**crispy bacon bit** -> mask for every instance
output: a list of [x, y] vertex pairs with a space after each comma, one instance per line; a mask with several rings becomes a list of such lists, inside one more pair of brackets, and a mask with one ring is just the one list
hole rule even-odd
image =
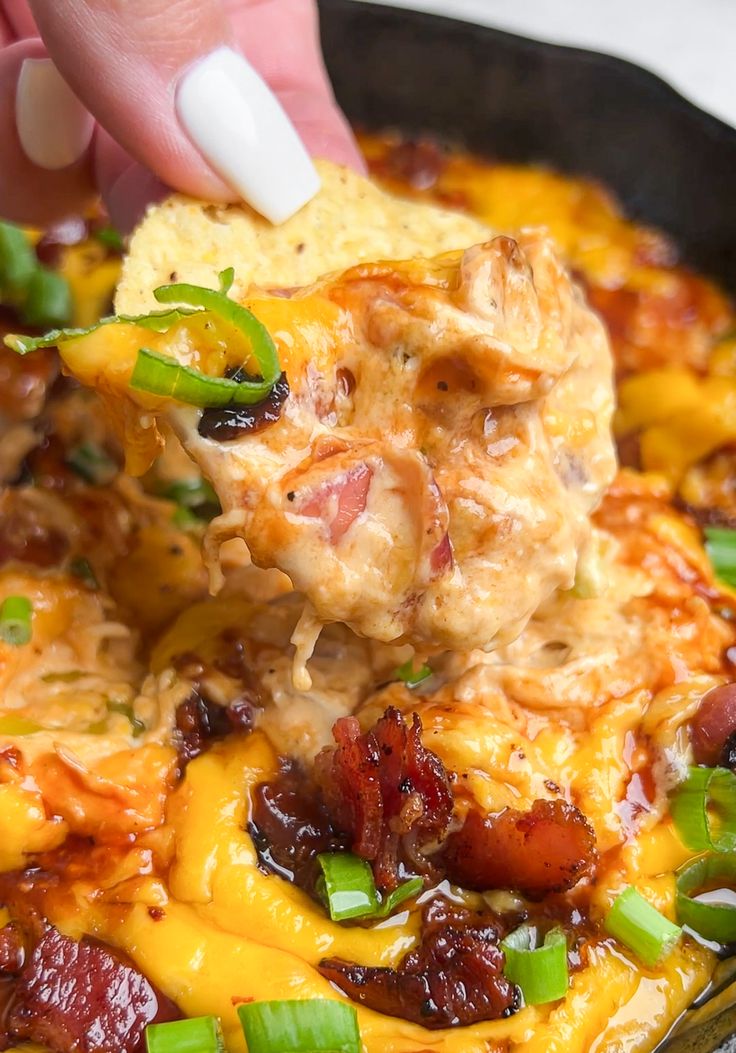
[[0, 508], [0, 565], [13, 561], [25, 562], [41, 567], [50, 567], [60, 564], [67, 554], [69, 547], [68, 538], [60, 531], [45, 523], [41, 522], [30, 505], [24, 505], [18, 502], [12, 503], [6, 500]]
[[359, 463], [347, 471], [322, 483], [310, 494], [305, 502], [294, 506], [294, 511], [307, 517], [322, 518], [328, 517], [327, 523], [331, 543], [336, 544], [343, 536], [358, 516], [365, 510], [368, 492], [374, 471], [366, 463]]
[[571, 888], [585, 874], [589, 872], [595, 860], [595, 834], [584, 816], [575, 806], [563, 801], [536, 800], [528, 812], [507, 809], [485, 817], [475, 810], [469, 812], [462, 828], [448, 837], [443, 853], [443, 859], [448, 878], [462, 887], [476, 890], [513, 889], [535, 899]]
[[377, 886], [384, 891], [394, 889], [400, 880], [400, 866], [408, 856], [412, 869], [428, 869], [429, 865], [419, 852], [423, 844], [439, 839], [447, 829], [454, 806], [448, 774], [438, 757], [423, 746], [421, 739], [421, 721], [416, 713], [409, 728], [398, 710], [390, 707], [372, 729], [363, 735], [356, 717], [346, 717], [339, 719], [332, 730], [338, 747], [324, 749], [316, 758], [315, 773], [334, 826], [351, 837], [353, 852], [372, 862]]
[[[22, 357], [2, 346], [0, 341], [0, 417], [13, 422], [31, 420], [38, 416], [43, 408], [49, 391], [58, 372], [58, 361], [53, 351], [39, 351], [30, 356]], [[17, 328], [17, 323], [8, 327], [13, 331]]]
[[177, 1019], [180, 1015], [175, 1005], [158, 991], [139, 971], [108, 948], [86, 939], [77, 942], [47, 925], [15, 982], [4, 1027], [7, 1035], [15, 1041], [29, 1041], [46, 1046], [58, 1053], [137, 1053], [142, 1047], [145, 1028], [149, 1023]]
[[239, 438], [245, 434], [254, 434], [274, 424], [279, 420], [284, 405], [290, 393], [288, 381], [285, 373], [282, 373], [265, 399], [256, 404], [222, 408], [210, 408], [203, 411], [198, 427], [199, 434], [203, 437], [222, 442]]
[[519, 1009], [519, 990], [503, 976], [504, 955], [498, 944], [506, 931], [495, 915], [473, 914], [437, 899], [430, 902], [425, 910], [421, 945], [403, 958], [397, 969], [363, 966], [349, 963], [337, 958], [325, 959], [319, 964], [319, 971], [355, 1001], [381, 1013], [402, 1018], [431, 1029], [474, 1024], [507, 1016]]
[[194, 691], [187, 700], [177, 707], [175, 719], [177, 747], [181, 768], [205, 751], [210, 743], [235, 731], [248, 732], [253, 728], [255, 706], [253, 698], [247, 693], [225, 706], [213, 702], [202, 695], [198, 691]]
[[433, 140], [424, 139], [417, 141], [406, 141], [392, 147], [380, 165], [386, 175], [401, 180], [417, 190], [425, 190], [434, 186], [446, 165], [447, 157]]
[[696, 763], [712, 767], [722, 765], [736, 770], [736, 683], [720, 685], [707, 692], [702, 699], [691, 724], [691, 739]]
[[258, 785], [253, 795], [250, 831], [262, 867], [283, 877], [313, 894], [319, 869], [317, 859], [319, 853], [345, 848], [345, 839], [337, 836], [332, 829], [327, 815], [319, 800], [312, 782], [303, 770], [293, 765], [284, 768], [276, 780]]

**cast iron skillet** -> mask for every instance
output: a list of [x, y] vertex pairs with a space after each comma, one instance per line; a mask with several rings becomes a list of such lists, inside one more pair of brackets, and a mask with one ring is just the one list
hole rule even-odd
[[[397, 128], [409, 133], [429, 133], [499, 160], [547, 163], [560, 170], [596, 178], [617, 193], [628, 214], [673, 235], [685, 261], [736, 292], [736, 131], [692, 105], [658, 77], [630, 63], [601, 54], [539, 42], [457, 20], [348, 0], [320, 0], [323, 47], [338, 99], [353, 123], [375, 130]], [[736, 958], [723, 961], [712, 987], [659, 1047], [658, 1053], [709, 1053], [725, 1041], [721, 1053], [736, 1053]]]
[[323, 47], [338, 98], [351, 120], [375, 130], [394, 126], [408, 132], [430, 132], [497, 159], [526, 162], [543, 161], [563, 171], [595, 177], [616, 192], [629, 214], [673, 235], [687, 262], [736, 292], [736, 131], [690, 104], [658, 77], [624, 61], [596, 53], [537, 42], [473, 24], [417, 12], [343, 0], [321, 0]]

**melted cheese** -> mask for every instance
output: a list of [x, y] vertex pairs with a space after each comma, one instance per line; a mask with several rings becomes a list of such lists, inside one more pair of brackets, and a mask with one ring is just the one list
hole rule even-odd
[[[151, 978], [191, 1016], [216, 1012], [222, 1019], [229, 1050], [245, 1050], [236, 1012], [240, 999], [336, 997], [334, 989], [316, 972], [316, 963], [327, 954], [341, 955], [370, 964], [394, 965], [416, 941], [418, 912], [406, 912], [372, 928], [346, 928], [328, 920], [320, 908], [297, 888], [257, 868], [254, 850], [246, 831], [248, 787], [276, 773], [276, 756], [265, 738], [256, 733], [248, 739], [218, 747], [189, 766], [185, 781], [170, 800], [167, 825], [173, 865], [167, 882], [168, 894], [153, 879], [117, 887], [112, 904], [94, 901], [95, 882], [78, 881], [73, 895], [74, 911], [62, 907], [57, 919], [69, 930], [91, 931], [123, 948]], [[574, 975], [570, 993], [562, 1004], [525, 1009], [508, 1019], [462, 1029], [431, 1031], [358, 1007], [362, 1042], [367, 1053], [436, 1050], [440, 1053], [486, 1053], [490, 1050], [541, 1053], [549, 1049], [586, 1053], [589, 1049], [638, 1051], [650, 1048], [707, 982], [713, 955], [688, 940], [657, 969], [644, 972], [604, 939], [589, 947], [589, 964]], [[639, 867], [636, 882], [648, 892], [648, 879]], [[116, 865], [118, 876], [129, 875], [130, 867], [124, 860]], [[164, 911], [152, 919], [147, 908], [152, 903]], [[467, 895], [470, 906], [478, 898]]]
[[[689, 759], [685, 724], [704, 691], [724, 677], [723, 653], [735, 634], [702, 597], [718, 594], [697, 536], [667, 505], [668, 488], [659, 480], [623, 473], [597, 513], [592, 547], [575, 540], [575, 556], [544, 571], [570, 585], [581, 555], [574, 591], [546, 598], [514, 642], [502, 642], [492, 655], [476, 649], [432, 658], [435, 675], [424, 699], [399, 685], [381, 688], [411, 649], [379, 646], [332, 625], [318, 643], [308, 692], [290, 683], [288, 642], [301, 608], [298, 599], [238, 571], [215, 599], [202, 601], [202, 561], [170, 524], [171, 507], [156, 511], [133, 487], [115, 517], [102, 516], [100, 502], [87, 517], [106, 526], [94, 546], [70, 510], [73, 502], [44, 494], [50, 516], [91, 547], [105, 570], [101, 593], [89, 593], [62, 572], [27, 573], [12, 565], [1, 574], [3, 592], [31, 595], [37, 608], [33, 648], [0, 651], [7, 721], [0, 751], [0, 869], [22, 866], [30, 853], [57, 847], [71, 830], [115, 843], [137, 834], [135, 842], [115, 853], [106, 844], [83, 873], [48, 896], [47, 913], [72, 936], [90, 932], [123, 948], [189, 1015], [220, 1014], [230, 1050], [245, 1050], [234, 1006], [241, 998], [340, 997], [314, 969], [321, 955], [333, 952], [364, 963], [394, 964], [418, 937], [418, 917], [407, 911], [373, 929], [339, 927], [298, 889], [258, 870], [246, 828], [248, 787], [275, 772], [277, 752], [309, 759], [328, 741], [335, 717], [354, 711], [367, 726], [391, 702], [423, 716], [426, 744], [439, 753], [481, 807], [522, 806], [539, 796], [570, 798], [590, 817], [605, 855], [589, 898], [593, 918], [601, 918], [619, 889], [632, 883], [671, 917], [674, 869], [687, 857], [666, 814], [667, 794]], [[139, 271], [127, 268], [119, 296], [122, 309], [138, 310], [154, 285], [176, 277], [214, 286], [217, 269], [243, 260], [235, 290], [268, 325], [292, 374], [302, 379], [315, 364], [325, 373], [337, 366], [334, 349], [357, 339], [356, 312], [344, 299], [321, 290], [288, 298], [266, 296], [249, 285], [309, 284], [325, 272], [323, 240], [334, 241], [334, 267], [341, 269], [357, 260], [456, 249], [487, 239], [486, 223], [509, 230], [530, 221], [549, 225], [568, 258], [591, 278], [642, 297], [647, 307], [631, 345], [681, 361], [701, 361], [724, 312], [714, 292], [694, 324], [653, 325], [651, 303], [682, 297], [683, 276], [642, 259], [665, 254], [661, 239], [624, 223], [602, 191], [557, 175], [453, 159], [438, 182], [439, 194], [463, 193], [485, 222], [401, 203], [390, 213], [370, 185], [350, 185], [350, 215], [319, 201], [309, 215], [306, 242], [296, 222], [275, 233], [238, 210], [176, 202], [162, 206], [133, 240]], [[366, 1053], [646, 1053], [708, 982], [715, 960], [688, 939], [656, 970], [646, 970], [606, 940], [598, 939], [563, 1002], [474, 1027], [436, 1033], [359, 1009]], [[193, 685], [172, 663], [184, 651], [216, 659], [227, 629], [246, 639], [265, 690], [260, 729], [249, 738], [231, 740], [190, 764], [184, 781], [172, 792], [172, 713]], [[565, 370], [549, 341], [546, 367], [554, 382], [530, 435], [549, 443], [550, 463], [563, 477], [559, 493], [577, 502], [586, 517], [597, 496], [576, 473], [586, 456], [597, 487], [610, 475], [610, 449], [599, 425], [610, 411], [609, 384], [589, 368], [594, 339]], [[100, 386], [137, 469], [160, 444], [153, 401], [134, 407], [119, 399], [140, 341], [151, 347], [156, 335], [109, 329], [89, 341], [70, 365], [86, 382]], [[221, 373], [225, 352], [189, 322], [170, 351], [190, 362], [201, 352]], [[407, 272], [436, 298], [437, 287], [457, 267], [457, 256]], [[134, 740], [127, 716], [105, 712], [108, 695], [121, 690], [148, 731]], [[647, 379], [631, 397], [649, 428], [661, 388]], [[401, 412], [377, 405], [386, 385], [374, 379], [366, 401], [376, 403], [372, 427], [380, 433], [383, 412], [400, 433]], [[497, 459], [513, 457], [514, 431], [497, 424], [485, 447]], [[702, 381], [684, 381], [681, 409], [696, 414]], [[238, 686], [223, 676], [206, 684], [218, 701], [228, 702]], [[384, 337], [398, 312], [391, 302], [370, 338]], [[77, 682], [47, 679], [69, 671], [70, 662], [85, 675]], [[144, 542], [128, 548], [123, 519]], [[187, 414], [176, 425], [195, 444]], [[519, 385], [534, 383], [519, 361]], [[475, 295], [472, 312], [489, 308]]]
[[[614, 469], [609, 429], [612, 401], [610, 361], [604, 334], [570, 282], [547, 239], [531, 233], [514, 242], [502, 236], [465, 252], [426, 261], [362, 266], [287, 298], [250, 295], [244, 304], [271, 325], [291, 390], [280, 419], [264, 431], [220, 443], [198, 433], [199, 410], [161, 406], [161, 400], [128, 391], [127, 384], [143, 334], [134, 326], [117, 327], [112, 342], [104, 329], [63, 346], [62, 355], [76, 377], [114, 398], [119, 419], [125, 397], [162, 412], [216, 488], [224, 510], [212, 537], [220, 542], [230, 529], [244, 538], [256, 565], [282, 569], [311, 603], [294, 639], [302, 666], [319, 631], [319, 622], [342, 621], [364, 635], [386, 642], [403, 639], [428, 648], [492, 647], [517, 635], [539, 604], [558, 588], [570, 587], [590, 536], [589, 517]], [[165, 334], [147, 334], [146, 344], [186, 364], [220, 375], [235, 352], [202, 318], [188, 318]], [[125, 416], [124, 432], [138, 457], [143, 442]], [[341, 374], [353, 378], [354, 390], [341, 392]], [[302, 668], [300, 686], [309, 685]]]

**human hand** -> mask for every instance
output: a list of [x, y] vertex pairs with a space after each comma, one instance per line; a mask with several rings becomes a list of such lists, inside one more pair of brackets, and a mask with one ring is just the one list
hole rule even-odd
[[317, 175], [284, 110], [309, 153], [361, 168], [363, 163], [344, 117], [337, 108], [321, 58], [314, 0], [0, 0], [0, 215], [19, 222], [42, 224], [85, 209], [100, 192], [114, 223], [125, 230], [134, 224], [147, 204], [171, 188], [212, 201], [246, 200], [276, 223], [295, 211], [317, 190]]

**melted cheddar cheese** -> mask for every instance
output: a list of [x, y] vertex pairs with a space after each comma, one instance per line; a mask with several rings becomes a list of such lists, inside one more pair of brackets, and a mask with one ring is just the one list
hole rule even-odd
[[[668, 797], [691, 759], [687, 725], [707, 689], [731, 677], [726, 651], [735, 642], [729, 595], [715, 582], [696, 529], [670, 502], [674, 488], [717, 487], [702, 462], [732, 441], [725, 357], [708, 359], [731, 315], [720, 292], [677, 269], [665, 239], [626, 222], [600, 188], [540, 170], [487, 164], [459, 155], [442, 159], [416, 190], [389, 140], [364, 140], [369, 161], [388, 186], [423, 200], [415, 229], [386, 214], [369, 183], [360, 192], [371, 235], [361, 247], [348, 222], [321, 203], [302, 235], [291, 225], [282, 241], [225, 210], [167, 203], [160, 212], [161, 253], [147, 255], [145, 227], [137, 234], [141, 266], [124, 272], [118, 303], [123, 311], [139, 310], [154, 285], [171, 277], [177, 215], [187, 236], [210, 247], [177, 275], [209, 286], [230, 252], [261, 254], [233, 291], [270, 328], [296, 396], [281, 428], [219, 449], [198, 435], [192, 409], [165, 407], [166, 427], [153, 421], [163, 406], [145, 396], [121, 399], [141, 343], [221, 374], [232, 352], [193, 319], [168, 336], [109, 327], [64, 350], [66, 367], [104, 396], [107, 413], [51, 405], [49, 431], [72, 449], [79, 419], [113, 449], [122, 434], [130, 464], [141, 471], [167, 438], [165, 451], [141, 484], [121, 475], [101, 486], [82, 485], [38, 458], [32, 487], [7, 492], [5, 514], [45, 546], [41, 565], [16, 548], [0, 567], [0, 596], [28, 595], [34, 606], [33, 639], [23, 648], [0, 645], [0, 870], [16, 870], [45, 852], [62, 876], [43, 893], [43, 912], [72, 937], [91, 934], [120, 948], [188, 1015], [220, 1015], [228, 1049], [246, 1052], [235, 1009], [243, 999], [343, 997], [316, 969], [327, 953], [368, 965], [395, 966], [419, 939], [421, 902], [376, 925], [342, 927], [297, 886], [261, 869], [248, 828], [251, 790], [277, 774], [281, 756], [311, 762], [339, 717], [354, 713], [366, 729], [389, 705], [422, 716], [424, 741], [455, 774], [458, 800], [490, 812], [543, 799], [575, 802], [595, 829], [599, 858], [595, 877], [567, 893], [568, 906], [586, 913], [592, 926], [565, 1000], [468, 1027], [433, 1031], [359, 1007], [365, 1053], [649, 1053], [709, 982], [716, 956], [689, 936], [651, 970], [601, 932], [600, 921], [621, 888], [633, 883], [661, 912], [674, 916], [674, 869], [688, 858], [668, 815]], [[362, 443], [398, 474], [389, 445], [412, 451], [412, 493], [432, 497], [416, 448], [429, 454], [441, 489], [451, 492], [450, 521], [467, 509], [469, 525], [452, 538], [459, 568], [479, 543], [472, 522], [494, 518], [498, 568], [485, 564], [456, 584], [473, 619], [451, 630], [436, 618], [438, 591], [411, 625], [399, 619], [404, 593], [367, 572], [403, 545], [385, 523], [384, 547], [343, 553], [325, 570], [324, 520], [293, 532], [283, 501], [299, 471], [323, 484], [313, 446], [359, 411]], [[210, 549], [232, 535], [245, 538], [257, 563], [281, 567], [311, 598], [307, 607], [284, 576], [258, 570], [231, 539], [221, 548], [221, 591], [207, 598], [200, 526], [176, 522], [172, 502], [154, 495], [161, 482], [189, 473], [172, 430], [215, 481], [225, 512], [209, 529]], [[219, 742], [176, 775], [177, 707], [197, 691], [226, 706], [244, 691], [232, 658], [234, 643], [262, 687], [255, 731]], [[617, 364], [624, 373], [619, 434], [641, 433], [641, 464], [659, 474], [623, 470], [612, 481], [610, 368], [603, 330], [560, 270], [556, 253], [581, 274], [592, 301], [609, 321]], [[334, 233], [336, 270], [376, 257], [450, 252], [435, 261], [361, 267], [288, 297], [266, 294], [275, 283], [262, 261], [271, 255], [286, 287], [320, 279], [319, 224]], [[313, 613], [350, 622], [325, 628], [310, 664], [311, 683], [292, 681], [293, 635]], [[432, 679], [413, 691], [396, 679], [395, 669], [413, 655], [410, 638], [431, 655]], [[359, 382], [320, 418], [312, 396], [340, 367]], [[463, 340], [463, 365], [504, 396], [492, 404], [463, 389], [463, 368], [442, 371]], [[415, 347], [425, 383], [397, 379], [386, 349]], [[487, 246], [487, 227], [514, 234], [526, 255], [522, 265]], [[356, 603], [370, 585], [391, 617], [379, 626]], [[495, 459], [493, 477], [478, 468], [471, 497], [461, 491], [480, 449]], [[72, 573], [70, 558], [83, 552], [93, 566], [96, 588]], [[440, 891], [473, 908], [495, 899], [444, 885]], [[437, 382], [457, 383], [450, 422], [438, 401]], [[538, 325], [547, 272], [556, 324]], [[450, 221], [428, 202], [450, 202], [475, 214]], [[441, 324], [450, 336], [433, 361], [428, 338]], [[481, 408], [492, 410], [471, 442], [468, 419]], [[472, 590], [475, 571], [494, 586], [490, 598]], [[389, 506], [397, 477], [389, 475], [381, 492], [381, 511]], [[259, 495], [250, 523], [242, 518], [244, 494]], [[528, 223], [549, 228], [557, 248], [544, 236], [518, 231]], [[416, 556], [408, 555], [406, 578], [417, 578]], [[430, 405], [419, 427], [414, 403]], [[349, 472], [345, 450], [330, 454]]]

